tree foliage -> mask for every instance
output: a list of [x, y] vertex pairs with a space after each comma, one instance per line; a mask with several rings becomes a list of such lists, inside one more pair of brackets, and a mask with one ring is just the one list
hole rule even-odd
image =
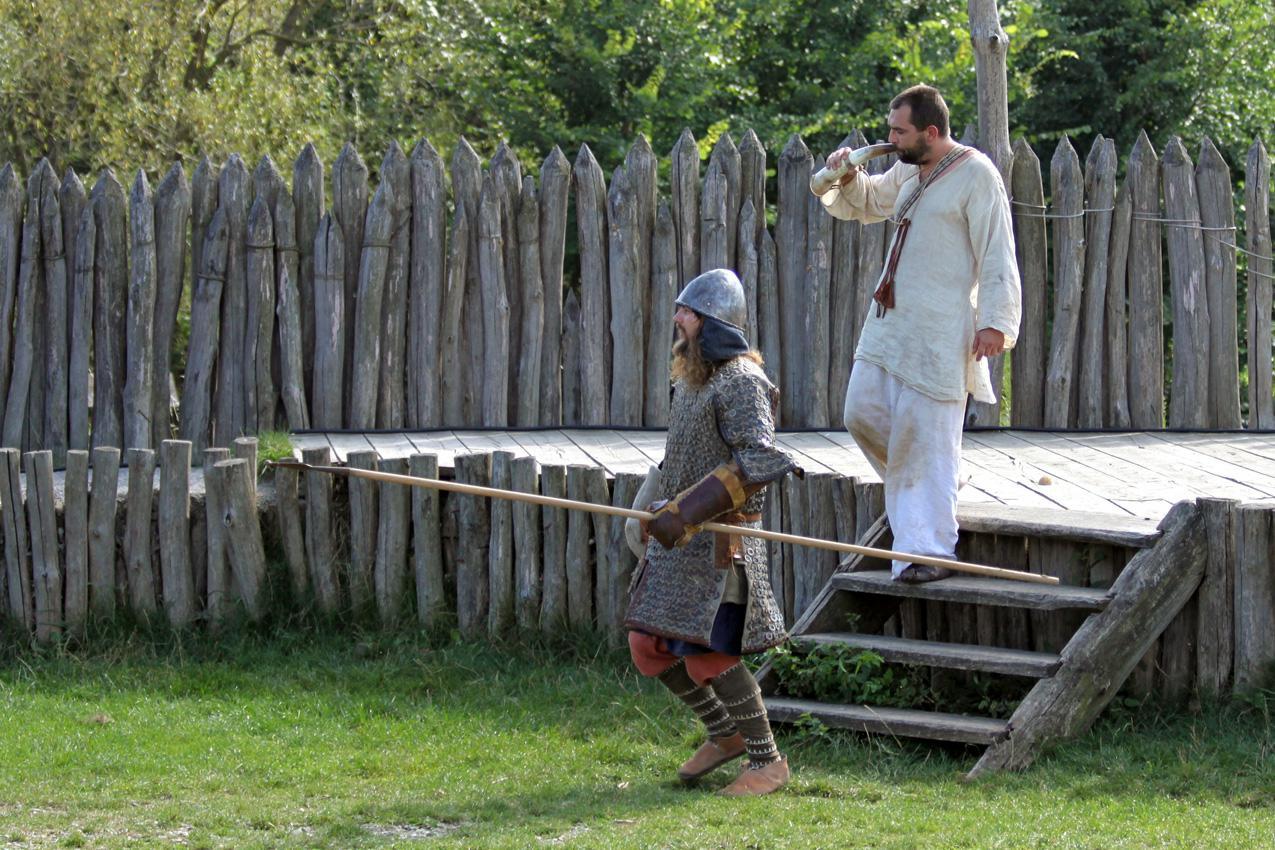
[[[830, 150], [853, 126], [880, 137], [889, 96], [915, 81], [935, 83], [947, 93], [957, 130], [975, 119], [975, 82], [964, 0], [656, 0], [647, 4], [616, 0], [130, 0], [0, 0], [0, 158], [26, 171], [40, 155], [85, 172], [104, 165], [157, 170], [202, 153], [284, 156], [312, 140], [329, 159], [347, 139], [372, 152], [427, 136], [444, 152], [464, 133], [481, 151], [507, 139], [527, 162], [538, 162], [555, 143], [568, 152], [587, 142], [605, 167], [615, 166], [638, 133], [664, 152], [688, 126], [707, 151], [722, 133], [754, 128], [772, 151], [800, 132], [815, 149]], [[1105, 134], [1126, 148], [1140, 127], [1160, 141], [1167, 133], [1214, 136], [1234, 165], [1274, 112], [1275, 52], [1269, 47], [1275, 12], [1268, 0], [1001, 0], [1002, 21], [1011, 38], [1009, 86], [1011, 128], [1046, 149], [1061, 135]]]

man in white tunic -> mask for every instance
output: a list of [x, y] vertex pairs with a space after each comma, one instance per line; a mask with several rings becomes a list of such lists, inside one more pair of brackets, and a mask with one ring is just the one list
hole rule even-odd
[[[844, 425], [884, 481], [887, 512], [897, 551], [953, 558], [957, 541], [956, 496], [960, 481], [961, 433], [967, 394], [982, 402], [995, 402], [986, 359], [1013, 347], [1020, 323], [1021, 296], [1007, 195], [997, 169], [985, 155], [951, 140], [947, 107], [940, 93], [930, 86], [915, 86], [894, 97], [889, 114], [889, 140], [898, 149], [898, 161], [883, 175], [867, 175], [853, 169], [819, 199], [833, 217], [871, 223], [890, 218], [898, 226], [856, 350], [844, 408]], [[900, 581], [931, 581], [950, 574], [941, 568], [895, 561], [892, 574]], [[828, 168], [838, 168], [851, 153], [844, 147], [828, 157]]]

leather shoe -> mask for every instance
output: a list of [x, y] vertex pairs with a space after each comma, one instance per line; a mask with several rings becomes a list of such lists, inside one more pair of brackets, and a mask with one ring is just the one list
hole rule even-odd
[[737, 779], [720, 791], [722, 795], [735, 797], [764, 795], [776, 791], [789, 781], [790, 773], [786, 757], [782, 757], [778, 760], [756, 768], [750, 764], [744, 766]]
[[901, 571], [898, 575], [894, 576], [894, 580], [906, 583], [922, 583], [934, 581], [949, 577], [953, 574], [951, 570], [946, 568], [921, 564], [910, 564]]
[[738, 732], [730, 736], [719, 738], [708, 738], [678, 770], [678, 778], [685, 783], [690, 783], [732, 760], [737, 759], [745, 753], [746, 747], [742, 734]]

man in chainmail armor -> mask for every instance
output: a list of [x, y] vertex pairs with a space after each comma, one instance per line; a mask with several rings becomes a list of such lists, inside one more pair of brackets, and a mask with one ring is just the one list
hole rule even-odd
[[765, 486], [800, 468], [774, 442], [774, 412], [779, 392], [761, 369], [761, 359], [745, 338], [746, 306], [742, 285], [734, 273], [720, 268], [691, 279], [676, 300], [672, 403], [665, 453], [658, 478], [657, 500], [647, 508], [657, 515], [641, 529], [649, 538], [631, 584], [631, 602], [625, 619], [632, 658], [640, 673], [658, 678], [700, 717], [709, 738], [677, 772], [688, 783], [746, 754], [747, 765], [722, 793], [733, 796], [767, 794], [781, 787], [789, 778], [788, 763], [776, 747], [758, 684], [740, 655], [760, 652], [786, 640], [783, 619], [771, 589], [765, 543], [755, 538], [698, 530], [707, 521], [759, 528]]

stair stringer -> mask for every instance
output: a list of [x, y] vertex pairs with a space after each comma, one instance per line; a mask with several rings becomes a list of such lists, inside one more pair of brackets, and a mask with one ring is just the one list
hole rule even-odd
[[1112, 599], [1103, 611], [1090, 615], [1064, 647], [1059, 669], [1051, 678], [1040, 680], [1024, 698], [1009, 721], [1009, 734], [1002, 740], [990, 746], [965, 778], [972, 779], [1001, 770], [1021, 770], [1028, 766], [1053, 743], [1084, 733], [1111, 701], [1139, 661], [1195, 593], [1203, 577], [1206, 560], [1206, 537], [1202, 510], [1193, 500], [1176, 504], [1160, 524], [1161, 536], [1153, 545], [1133, 556], [1112, 587]]

